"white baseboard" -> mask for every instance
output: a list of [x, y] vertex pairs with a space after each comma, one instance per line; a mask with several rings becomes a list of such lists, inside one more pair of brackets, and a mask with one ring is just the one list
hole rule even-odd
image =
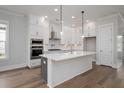
[[26, 62], [25, 64], [18, 64], [6, 66], [0, 67], [0, 72], [5, 71], [12, 70], [20, 68], [25, 67], [27, 66]]

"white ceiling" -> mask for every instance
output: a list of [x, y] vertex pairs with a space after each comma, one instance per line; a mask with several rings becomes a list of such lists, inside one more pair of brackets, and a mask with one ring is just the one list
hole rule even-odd
[[[121, 13], [123, 17], [124, 15], [124, 6], [122, 5], [63, 5], [63, 16], [64, 24], [72, 25], [73, 22], [74, 24], [75, 22], [76, 26], [80, 26], [81, 24], [81, 11], [85, 11], [85, 19], [90, 20], [91, 20], [91, 21], [96, 19], [102, 17], [116, 13]], [[60, 17], [59, 12], [54, 12], [54, 8], [58, 8], [59, 10], [60, 6], [58, 5], [15, 5], [17, 6], [13, 5], [0, 5], [0, 8], [13, 11], [14, 12], [15, 12], [27, 15], [29, 14], [33, 14], [41, 16], [43, 16], [47, 15], [49, 20], [54, 20], [59, 18]], [[72, 15], [76, 17], [72, 22], [72, 19], [71, 17]]]

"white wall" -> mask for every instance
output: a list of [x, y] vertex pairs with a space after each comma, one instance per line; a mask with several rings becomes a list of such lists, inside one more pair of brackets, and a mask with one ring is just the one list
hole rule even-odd
[[0, 71], [4, 69], [6, 70], [7, 66], [9, 70], [9, 67], [13, 67], [16, 68], [18, 66], [25, 66], [27, 63], [27, 43], [28, 45], [27, 40], [28, 40], [27, 37], [27, 31], [26, 27], [27, 29], [26, 22], [27, 22], [25, 17], [21, 15], [17, 15], [10, 12], [11, 13], [5, 12], [0, 10], [0, 20], [5, 20], [9, 22], [9, 59], [7, 60], [0, 60]]
[[[99, 25], [103, 25], [103, 24], [109, 24], [109, 23], [113, 23], [113, 33], [112, 33], [112, 40], [113, 40], [113, 44], [112, 44], [112, 51], [114, 52], [112, 54], [113, 54], [113, 62], [112, 62], [112, 66], [113, 68], [117, 68], [117, 63], [118, 61], [117, 61], [117, 38], [116, 37], [117, 37], [117, 32], [118, 32], [118, 25], [117, 25], [118, 20], [117, 19], [118, 19], [118, 15], [116, 14], [115, 15], [111, 15], [97, 20], [97, 31], [98, 31], [98, 27]], [[97, 38], [97, 42], [96, 43], [97, 43], [97, 54], [99, 54], [99, 42], [98, 42], [98, 37], [99, 35], [97, 34], [97, 37], [96, 38]], [[99, 58], [98, 55], [97, 55], [97, 60], [99, 60]], [[99, 64], [99, 61], [97, 61], [97, 64]], [[98, 32], [97, 32], [98, 33]]]

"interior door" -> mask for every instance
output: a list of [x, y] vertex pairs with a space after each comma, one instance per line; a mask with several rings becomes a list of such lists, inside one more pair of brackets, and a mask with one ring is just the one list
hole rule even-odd
[[112, 60], [113, 62], [112, 53], [112, 38], [113, 24], [104, 24], [106, 25], [101, 25], [99, 29], [99, 34], [100, 32], [99, 36], [100, 34], [100, 43], [99, 41], [100, 45], [100, 51], [99, 49], [100, 55], [100, 61], [101, 65], [112, 66]]

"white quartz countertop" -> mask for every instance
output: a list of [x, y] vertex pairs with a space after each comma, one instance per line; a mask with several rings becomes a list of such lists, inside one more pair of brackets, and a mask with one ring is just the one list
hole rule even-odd
[[45, 57], [52, 60], [57, 61], [65, 60], [74, 58], [81, 57], [85, 56], [92, 55], [96, 54], [96, 52], [82, 51], [73, 51], [75, 52], [70, 53], [72, 52], [63, 53], [59, 53], [49, 54], [44, 54], [39, 56]]

